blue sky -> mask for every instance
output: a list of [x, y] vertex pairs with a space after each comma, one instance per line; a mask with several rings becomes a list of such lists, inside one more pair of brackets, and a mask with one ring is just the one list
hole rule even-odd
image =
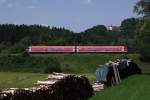
[[95, 25], [103, 24], [104, 25], [120, 25], [121, 21], [126, 18], [134, 17], [137, 15], [133, 13], [133, 7], [138, 0], [0, 0], [0, 24], [10, 23], [11, 24], [40, 24], [53, 26], [60, 27], [64, 27], [71, 30], [76, 32], [80, 32]]

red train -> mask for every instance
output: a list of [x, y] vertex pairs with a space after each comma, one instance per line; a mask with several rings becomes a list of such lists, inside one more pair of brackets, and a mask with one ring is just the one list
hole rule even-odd
[[25, 50], [29, 53], [127, 53], [128, 51], [127, 47], [123, 46], [30, 46]]

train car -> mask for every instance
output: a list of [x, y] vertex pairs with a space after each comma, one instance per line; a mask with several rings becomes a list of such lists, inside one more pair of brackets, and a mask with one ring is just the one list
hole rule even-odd
[[127, 53], [128, 51], [127, 47], [123, 46], [77, 46], [76, 48], [78, 49], [76, 51], [79, 53]]
[[25, 50], [29, 53], [71, 53], [75, 52], [75, 46], [30, 46]]
[[76, 53], [74, 52], [81, 53], [127, 53], [128, 51], [127, 47], [123, 46], [30, 46], [25, 50], [29, 53]]

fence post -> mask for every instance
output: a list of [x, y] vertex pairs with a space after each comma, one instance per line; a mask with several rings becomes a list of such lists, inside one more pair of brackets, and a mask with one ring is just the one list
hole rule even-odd
[[116, 84], [118, 84], [122, 81], [121, 80], [118, 68], [116, 63], [111, 64], [113, 65], [114, 74], [115, 76]]

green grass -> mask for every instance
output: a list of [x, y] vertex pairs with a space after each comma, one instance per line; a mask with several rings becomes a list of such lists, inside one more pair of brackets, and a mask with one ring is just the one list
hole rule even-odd
[[[63, 72], [67, 72], [80, 73], [94, 73], [98, 65], [104, 64], [105, 63], [109, 61], [109, 60], [113, 60], [120, 57], [125, 56], [121, 54], [44, 54], [46, 55], [40, 54], [35, 54], [31, 56], [38, 56], [47, 57], [51, 56], [56, 57], [59, 61], [62, 67]], [[143, 73], [150, 73], [150, 63], [145, 63], [140, 61], [139, 59], [139, 55], [137, 54], [129, 54], [125, 55], [132, 59], [138, 64], [141, 69], [142, 69]]]
[[[9, 72], [0, 72], [0, 89], [3, 88], [22, 88], [31, 87], [35, 85], [33, 84], [37, 82], [37, 80], [42, 80], [46, 78], [47, 76], [47, 74], [42, 74], [36, 73], [32, 74], [34, 73], [25, 73]], [[78, 75], [83, 75], [87, 77], [88, 77], [88, 79], [92, 82], [94, 78], [94, 74], [90, 73], [86, 73], [82, 74], [84, 73], [79, 74], [81, 73], [77, 74]]]
[[45, 74], [40, 74], [26, 73], [21, 73], [7, 72], [0, 72], [0, 88], [23, 88], [32, 87], [37, 80], [44, 80], [42, 79], [46, 78], [47, 75]]
[[117, 86], [105, 89], [105, 90], [100, 92], [90, 99], [88, 100], [150, 100], [150, 76], [144, 75], [140, 75], [142, 76], [132, 76], [124, 80], [123, 80], [121, 84]]

